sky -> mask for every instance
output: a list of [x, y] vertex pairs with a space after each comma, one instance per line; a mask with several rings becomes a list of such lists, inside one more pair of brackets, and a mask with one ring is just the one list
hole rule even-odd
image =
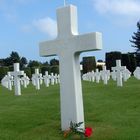
[[[29, 60], [36, 60], [44, 62], [44, 61], [52, 59], [52, 57], [47, 58], [43, 58], [39, 56], [39, 42], [55, 39], [57, 35], [56, 9], [64, 6], [64, 0], [0, 0], [0, 58], [5, 58], [9, 56], [12, 51], [18, 52], [20, 56], [24, 56]], [[97, 60], [100, 59], [105, 60], [105, 52], [116, 51], [120, 51], [124, 53], [131, 52], [135, 51], [135, 49], [131, 47], [131, 43], [129, 41], [133, 33], [137, 31], [136, 23], [140, 20], [140, 0], [66, 0], [66, 5], [72, 4], [77, 6], [78, 12], [78, 26], [79, 34], [82, 34], [92, 32], [101, 32], [103, 36], [103, 49], [100, 51], [94, 51], [86, 53], [81, 53], [80, 59], [85, 56], [95, 56]]]

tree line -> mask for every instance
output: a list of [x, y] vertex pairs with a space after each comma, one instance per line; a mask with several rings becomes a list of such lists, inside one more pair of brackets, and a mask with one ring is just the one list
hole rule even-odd
[[18, 53], [16, 52], [11, 52], [10, 56], [6, 58], [2, 59], [0, 59], [0, 80], [6, 75], [8, 71], [13, 71], [13, 63], [20, 63], [20, 70], [22, 70], [26, 73], [29, 78], [31, 78], [33, 73], [34, 73], [36, 68], [39, 68], [41, 73], [44, 74], [45, 74], [45, 71], [47, 71], [50, 73], [48, 74], [53, 73], [57, 73], [58, 75], [59, 71], [59, 60], [55, 59], [51, 59], [49, 63], [48, 61], [42, 63], [42, 62], [36, 60], [32, 60], [28, 61], [25, 57], [20, 57]]

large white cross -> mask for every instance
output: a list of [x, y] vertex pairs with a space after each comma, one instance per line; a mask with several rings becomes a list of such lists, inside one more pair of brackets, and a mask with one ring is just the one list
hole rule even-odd
[[[58, 35], [56, 39], [54, 40], [44, 42], [40, 43], [40, 55], [45, 57], [48, 56], [57, 55], [59, 56], [60, 66], [60, 78], [61, 82], [60, 84], [61, 112], [61, 126], [62, 130], [70, 129], [69, 128], [71, 120], [73, 123], [84, 122], [83, 100], [82, 95], [81, 81], [80, 70], [79, 56], [81, 52], [89, 51], [93, 51], [97, 50], [102, 49], [102, 34], [98, 32], [81, 35], [78, 34], [77, 15], [77, 7], [73, 6], [74, 5], [71, 5], [57, 9], [57, 19]], [[84, 128], [84, 124], [80, 127]]]
[[117, 86], [123, 86], [122, 79], [123, 77], [122, 76], [124, 69], [125, 71], [125, 66], [121, 66], [121, 60], [116, 60], [116, 67], [112, 67], [112, 70], [116, 72], [117, 84]]
[[20, 71], [19, 68], [19, 63], [14, 63], [14, 71], [9, 73], [12, 74], [10, 75], [14, 77], [15, 94], [16, 95], [18, 96], [21, 95], [21, 89], [20, 80], [20, 76], [23, 76], [24, 75], [24, 71]]

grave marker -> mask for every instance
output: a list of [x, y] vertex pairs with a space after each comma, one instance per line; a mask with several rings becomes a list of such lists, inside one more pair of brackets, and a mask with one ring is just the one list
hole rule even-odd
[[9, 73], [12, 75], [10, 76], [13, 76], [14, 83], [15, 91], [15, 95], [20, 96], [21, 94], [21, 89], [20, 80], [20, 76], [23, 76], [24, 75], [24, 71], [20, 71], [19, 68], [19, 63], [14, 63], [14, 71]]
[[[82, 95], [81, 81], [80, 72], [80, 67], [79, 56], [81, 52], [89, 51], [93, 51], [97, 50], [102, 49], [102, 34], [98, 32], [81, 35], [78, 34], [77, 13], [77, 9], [75, 6], [71, 5], [69, 6], [68, 6], [57, 9], [57, 19], [58, 35], [56, 39], [54, 40], [44, 42], [40, 43], [40, 55], [45, 57], [48, 56], [57, 55], [59, 56], [60, 66], [60, 78], [61, 82], [60, 84], [61, 112], [61, 126], [62, 130], [66, 130], [69, 129], [71, 121], [75, 123], [84, 122], [83, 100]], [[84, 128], [84, 124], [80, 128]]]
[[122, 80], [123, 76], [122, 76], [124, 69], [125, 71], [125, 66], [121, 66], [121, 60], [116, 60], [116, 67], [112, 67], [112, 70], [116, 72], [116, 74], [117, 86], [123, 86], [123, 84]]

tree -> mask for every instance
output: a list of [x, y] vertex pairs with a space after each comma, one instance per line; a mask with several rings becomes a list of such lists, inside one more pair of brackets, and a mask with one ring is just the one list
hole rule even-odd
[[42, 63], [43, 66], [49, 66], [49, 64], [47, 60], [46, 62]]
[[26, 58], [24, 57], [23, 56], [20, 60], [20, 65], [21, 69], [25, 68], [25, 67], [28, 62]]
[[59, 66], [57, 65], [53, 66], [50, 67], [51, 73], [58, 74], [59, 74]]
[[20, 57], [18, 53], [16, 52], [12, 52], [10, 55], [11, 62], [12, 64], [15, 63], [19, 63], [20, 61]]
[[128, 53], [126, 54], [122, 54], [122, 65], [127, 67], [127, 68], [130, 72], [134, 72], [134, 71], [136, 68], [137, 64], [136, 59], [134, 55], [135, 54]]
[[50, 66], [54, 66], [59, 65], [59, 60], [58, 60], [54, 58], [55, 59], [51, 59], [50, 62]]
[[136, 48], [136, 53], [139, 52], [140, 52], [140, 21], [138, 22], [137, 23], [137, 28], [138, 28], [136, 33], [135, 31], [133, 37], [132, 35], [132, 40], [129, 41], [133, 44], [131, 46], [135, 48]]
[[41, 63], [39, 62], [34, 60], [30, 60], [28, 66], [29, 67], [40, 67]]
[[9, 68], [7, 67], [0, 67], [0, 82], [5, 75], [6, 75], [9, 70]]
[[115, 51], [114, 52], [110, 52], [106, 53], [106, 65], [108, 70], [111, 70], [111, 66], [112, 67], [116, 66], [116, 60], [121, 60], [122, 59], [122, 55], [121, 52]]
[[4, 59], [4, 66], [12, 66], [14, 62], [15, 63], [20, 63], [20, 57], [18, 53], [17, 52], [13, 52], [9, 55], [11, 56]]
[[29, 78], [33, 77], [32, 76], [31, 69], [30, 67], [26, 67], [25, 69], [24, 67], [24, 71]]
[[44, 76], [45, 74], [45, 72], [48, 71], [49, 75], [51, 73], [51, 69], [50, 66], [42, 66], [41, 68], [41, 72]]
[[92, 57], [83, 57], [83, 63], [82, 61], [83, 67], [83, 73], [91, 72], [91, 71], [96, 69], [96, 61], [94, 56]]

